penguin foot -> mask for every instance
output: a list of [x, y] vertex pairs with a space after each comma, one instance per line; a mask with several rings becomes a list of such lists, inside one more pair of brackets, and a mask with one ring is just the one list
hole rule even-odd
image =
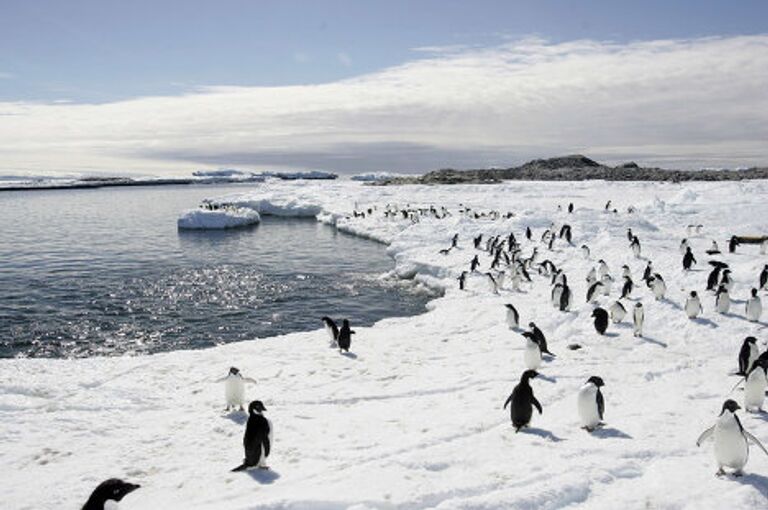
[[742, 470], [737, 470], [733, 472], [733, 476], [736, 477], [742, 477], [744, 474]]
[[241, 405], [239, 408], [239, 409], [242, 413], [244, 411], [244, 407]]
[[721, 477], [725, 475], [726, 474], [722, 467], [715, 473], [716, 478], [717, 477]]

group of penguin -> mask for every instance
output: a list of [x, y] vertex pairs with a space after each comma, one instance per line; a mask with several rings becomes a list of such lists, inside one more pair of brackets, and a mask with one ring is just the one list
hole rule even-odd
[[[550, 277], [552, 305], [562, 311], [569, 311], [575, 299], [565, 274], [550, 260], [537, 261], [538, 248], [534, 246], [530, 256], [524, 257], [515, 236], [512, 232], [507, 236], [492, 236], [484, 241], [481, 234], [473, 239], [474, 248], [488, 253], [492, 260], [490, 271], [483, 274], [489, 279], [491, 291], [497, 295], [508, 275], [513, 279], [512, 290], [518, 291], [520, 281], [531, 282], [530, 271], [536, 269], [539, 274]], [[753, 443], [768, 455], [768, 450], [751, 434], [743, 428], [735, 412], [742, 407], [729, 398], [723, 405], [717, 422], [700, 436], [697, 445], [712, 436], [715, 441], [715, 452], [718, 465], [717, 475], [725, 474], [724, 467], [732, 468], [734, 476], [740, 476], [748, 458], [748, 444]], [[530, 425], [534, 409], [543, 414], [542, 404], [535, 397], [530, 381], [537, 377], [544, 355], [555, 357], [549, 350], [544, 333], [531, 321], [528, 330], [521, 333], [526, 343], [523, 356], [526, 369], [502, 408], [510, 407], [510, 419], [516, 432]], [[745, 384], [744, 407], [746, 411], [761, 411], [768, 385], [768, 351], [760, 355], [755, 337], [747, 337], [739, 354], [739, 374]], [[576, 408], [582, 428], [591, 432], [603, 425], [605, 402], [601, 389], [605, 384], [600, 376], [590, 376], [578, 391]], [[608, 311], [598, 306], [591, 313], [596, 331], [601, 335], [605, 334], [610, 321], [620, 323], [628, 313], [620, 300], [629, 297], [635, 288], [628, 265], [623, 265], [621, 297], [611, 305]], [[727, 314], [730, 306], [729, 293], [734, 283], [727, 263], [712, 259], [707, 288], [715, 291], [715, 310]], [[597, 270], [593, 267], [587, 276], [587, 303], [593, 303], [598, 295], [609, 295], [614, 280], [605, 261], [600, 259]], [[758, 321], [762, 314], [762, 306], [758, 291], [768, 285], [768, 265], [765, 265], [758, 278], [759, 286], [751, 289], [745, 308], [745, 317], [751, 321]], [[642, 279], [657, 301], [665, 298], [666, 286], [663, 278], [648, 260]], [[565, 224], [558, 231], [553, 224], [541, 235], [541, 241], [551, 250], [556, 239], [562, 239], [573, 248], [571, 225]], [[697, 317], [704, 311], [698, 294], [692, 290], [685, 301], [684, 311], [691, 320]], [[635, 336], [642, 337], [645, 314], [642, 304], [637, 301], [632, 312]], [[462, 271], [458, 279], [460, 290], [466, 290], [468, 275], [479, 272], [480, 260], [476, 253], [470, 262], [469, 271]], [[688, 242], [685, 238], [681, 244], [683, 270], [688, 271], [697, 262]], [[506, 303], [506, 322], [510, 329], [520, 329], [520, 314], [513, 304]], [[641, 255], [640, 239], [628, 228], [627, 237], [632, 254], [638, 259]], [[701, 234], [703, 225], [689, 225], [688, 234]], [[712, 256], [720, 254], [715, 240], [706, 254]], [[583, 244], [580, 251], [585, 258], [590, 258], [590, 248]], [[733, 237], [729, 242], [729, 251], [733, 252], [738, 244]], [[534, 238], [528, 226], [524, 236], [530, 241]], [[454, 235], [451, 241], [451, 249], [457, 246], [458, 236]], [[760, 252], [765, 253], [768, 242], [763, 242]], [[571, 344], [568, 349], [579, 349], [581, 345]], [[569, 204], [568, 213], [574, 212], [573, 204]]]

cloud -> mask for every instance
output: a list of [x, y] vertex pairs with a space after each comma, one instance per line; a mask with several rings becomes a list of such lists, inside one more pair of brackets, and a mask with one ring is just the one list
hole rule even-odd
[[0, 136], [0, 170], [29, 169], [44, 171], [105, 170], [156, 172], [188, 171], [199, 166], [237, 165], [319, 168], [338, 171], [397, 170], [427, 170], [442, 166], [471, 167], [510, 165], [529, 158], [580, 152], [611, 163], [631, 159], [644, 163], [686, 168], [701, 166], [746, 166], [768, 162], [768, 35], [738, 37], [648, 41], [623, 44], [584, 40], [555, 44], [534, 37], [485, 48], [461, 48], [428, 56], [370, 74], [326, 84], [277, 87], [206, 87], [178, 96], [140, 98], [105, 104], [0, 103]]

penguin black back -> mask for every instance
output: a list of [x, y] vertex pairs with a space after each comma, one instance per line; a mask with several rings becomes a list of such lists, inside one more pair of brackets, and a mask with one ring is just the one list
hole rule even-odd
[[116, 478], [111, 478], [99, 484], [90, 496], [88, 500], [82, 508], [82, 510], [103, 510], [106, 501], [111, 500], [118, 502], [122, 500], [124, 496], [141, 487], [140, 485], [128, 483]]
[[260, 413], [266, 410], [262, 402], [257, 400], [250, 403], [248, 410], [249, 417], [243, 439], [243, 443], [245, 454], [244, 460], [242, 464], [232, 470], [233, 472], [245, 470], [250, 467], [258, 466], [261, 460], [269, 455], [271, 446], [269, 437], [270, 427], [268, 420]]
[[517, 432], [522, 428], [529, 425], [532, 415], [534, 405], [541, 415], [542, 413], [542, 407], [534, 395], [529, 383], [529, 380], [536, 377], [539, 374], [533, 370], [527, 370], [522, 375], [519, 384], [514, 388], [512, 393], [505, 402], [504, 408], [510, 404], [511, 421]]
[[354, 331], [350, 329], [349, 321], [344, 318], [341, 329], [339, 330], [338, 341], [339, 349], [348, 352], [351, 345], [351, 335], [355, 333]]
[[594, 319], [594, 326], [597, 332], [601, 335], [603, 335], [607, 329], [609, 317], [607, 311], [602, 308], [598, 307], [593, 310], [592, 315]]

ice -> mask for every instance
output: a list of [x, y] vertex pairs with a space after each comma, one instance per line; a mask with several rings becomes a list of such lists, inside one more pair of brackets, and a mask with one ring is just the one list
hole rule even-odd
[[371, 182], [381, 181], [398, 177], [413, 176], [412, 175], [396, 173], [386, 172], [370, 172], [368, 173], [358, 174], [350, 177], [350, 179], [354, 181]]
[[256, 210], [244, 207], [228, 207], [215, 210], [211, 210], [200, 208], [183, 211], [177, 221], [178, 229], [224, 229], [252, 225], [260, 222], [260, 215]]
[[[210, 198], [213, 204], [245, 204], [263, 214], [305, 216], [334, 225], [342, 232], [378, 240], [396, 262], [393, 274], [442, 291], [419, 317], [385, 319], [368, 328], [356, 327], [349, 358], [330, 348], [319, 316], [316, 330], [198, 350], [130, 357], [65, 360], [14, 359], [0, 361], [0, 425], [3, 509], [79, 508], [99, 481], [115, 476], [143, 485], [119, 504], [123, 509], [345, 509], [349, 508], [530, 509], [739, 509], [764, 508], [768, 497], [768, 458], [753, 446], [744, 478], [716, 478], [712, 443], [695, 447], [697, 435], [713, 423], [726, 397], [743, 401], [743, 391], [732, 392], [739, 348], [745, 336], [755, 335], [764, 351], [768, 316], [753, 324], [744, 318], [744, 302], [768, 258], [753, 244], [717, 257], [730, 265], [735, 280], [732, 312], [724, 315], [714, 312], [714, 296], [705, 291], [707, 271], [683, 272], [678, 247], [690, 223], [703, 225], [702, 235], [688, 239], [702, 269], [712, 238], [722, 244], [732, 235], [766, 235], [767, 182], [665, 184], [586, 182], [518, 182], [493, 185], [375, 187], [345, 180], [300, 182], [269, 180], [248, 193]], [[572, 312], [562, 313], [550, 306], [548, 278], [531, 271], [532, 282], [514, 293], [508, 285], [494, 296], [482, 276], [470, 276], [466, 291], [459, 291], [456, 279], [477, 252], [484, 272], [491, 258], [471, 247], [474, 235], [506, 235], [514, 231], [526, 257], [534, 249], [566, 271], [575, 296]], [[223, 385], [215, 383], [232, 365], [257, 380], [245, 397], [263, 400], [276, 431], [269, 472], [229, 473], [242, 459], [243, 415], [224, 413]], [[502, 405], [523, 371], [523, 337], [505, 325], [505, 302], [518, 308], [522, 326], [533, 320], [547, 336], [550, 350], [558, 355], [531, 384], [544, 409], [527, 431], [515, 434]], [[638, 286], [627, 306], [640, 299], [645, 309], [644, 338], [633, 338], [631, 322], [610, 326], [604, 338], [595, 333], [590, 315], [594, 305], [606, 308], [616, 299], [619, 285], [592, 305], [585, 304], [587, 271], [605, 258], [615, 279], [627, 263]], [[580, 430], [576, 404], [577, 390], [593, 374], [605, 379], [606, 426], [592, 434]], [[643, 252], [667, 283], [667, 298], [658, 302], [640, 279], [646, 260], [633, 257], [625, 234], [628, 226], [640, 237]], [[386, 205], [447, 208], [451, 217], [414, 220], [383, 216]], [[539, 240], [544, 227], [571, 224], [574, 247], [558, 240], [551, 252]], [[768, 445], [768, 421], [764, 414], [739, 413], [743, 426]], [[681, 308], [688, 291], [696, 289], [703, 298], [703, 320], [689, 321]], [[509, 219], [472, 218], [457, 212], [463, 208], [514, 213]], [[443, 255], [454, 233], [459, 233], [458, 247]], [[524, 240], [525, 226], [534, 228], [534, 242]], [[603, 206], [610, 197], [618, 213], [605, 212]], [[582, 258], [580, 244], [590, 245], [591, 258]], [[327, 315], [342, 319], [346, 310], [333, 309]], [[564, 211], [571, 200], [577, 208], [572, 215]]]

